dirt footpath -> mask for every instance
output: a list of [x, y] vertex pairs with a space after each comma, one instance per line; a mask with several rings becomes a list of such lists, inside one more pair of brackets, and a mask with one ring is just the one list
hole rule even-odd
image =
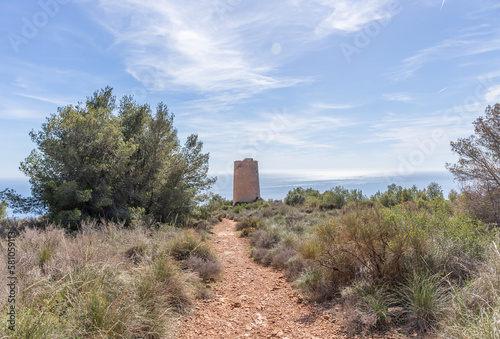
[[226, 219], [214, 227], [213, 244], [223, 262], [224, 272], [221, 281], [214, 286], [214, 299], [200, 301], [192, 315], [180, 320], [178, 338], [223, 338], [227, 339], [238, 338], [342, 338], [339, 334], [339, 326], [328, 316], [311, 306], [300, 302], [294, 291], [285, 280], [283, 274], [271, 268], [263, 267], [253, 262], [249, 257], [248, 240], [240, 238], [235, 230], [235, 222]]

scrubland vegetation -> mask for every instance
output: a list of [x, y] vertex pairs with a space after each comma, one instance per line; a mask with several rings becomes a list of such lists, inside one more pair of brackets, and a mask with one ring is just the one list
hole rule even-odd
[[[0, 255], [6, 259], [9, 247], [15, 248], [15, 269], [13, 274], [5, 263], [0, 266], [0, 307], [5, 316], [0, 317], [0, 336], [7, 338], [172, 338], [171, 327], [176, 318], [187, 311], [196, 299], [209, 296], [203, 281], [211, 281], [221, 273], [221, 266], [214, 252], [206, 241], [208, 221], [192, 221], [202, 216], [197, 205], [203, 198], [202, 191], [211, 187], [215, 179], [207, 177], [209, 154], [201, 152], [203, 145], [195, 133], [189, 136], [182, 146], [173, 125], [174, 116], [163, 103], [159, 103], [155, 113], [148, 104], [138, 104], [129, 96], [124, 96], [117, 105], [110, 86], [96, 92], [83, 103], [61, 107], [47, 118], [40, 131], [32, 131], [30, 135], [36, 147], [19, 167], [30, 179], [32, 196], [24, 197], [8, 187], [0, 192], [0, 220], [4, 218], [7, 205], [17, 213], [44, 215], [36, 221], [21, 221], [5, 220], [0, 223]], [[15, 274], [15, 303], [8, 298], [7, 277]], [[7, 310], [15, 306], [15, 330], [7, 329]], [[8, 231], [15, 233], [15, 245], [8, 245]]]
[[361, 191], [335, 187], [324, 192], [299, 187], [289, 192], [283, 202], [260, 202], [232, 207], [220, 197], [214, 197], [208, 207], [219, 209], [218, 214], [238, 221], [237, 227], [243, 237], [250, 237], [251, 257], [261, 264], [285, 270], [287, 276], [310, 301], [340, 303], [343, 309], [339, 315], [353, 333], [395, 330], [407, 335], [424, 335], [447, 338], [500, 338], [500, 256], [499, 245], [500, 167], [498, 161], [500, 157], [500, 104], [486, 107], [485, 115], [474, 122], [474, 135], [451, 143], [452, 151], [459, 155], [459, 162], [446, 165], [460, 183], [461, 192], [451, 191], [446, 200], [438, 183], [431, 183], [426, 189], [404, 188], [394, 184], [368, 198]]
[[[343, 311], [339, 315], [353, 333], [396, 330], [406, 335], [419, 334], [447, 338], [497, 338], [500, 332], [498, 320], [500, 303], [498, 292], [500, 285], [500, 254], [497, 248], [499, 241], [496, 225], [485, 223], [467, 213], [465, 194], [450, 193], [451, 200], [443, 198], [439, 185], [433, 183], [424, 190], [410, 189], [390, 185], [387, 191], [376, 194], [369, 199], [339, 187], [321, 194], [315, 190], [299, 188], [289, 192], [286, 202], [261, 202], [233, 207], [223, 205], [218, 215], [235, 219], [242, 236], [249, 237], [253, 259], [263, 265], [283, 269], [287, 278], [292, 281], [309, 301], [320, 302], [331, 301], [342, 305]], [[341, 200], [342, 206], [335, 205]]]
[[[475, 135], [452, 143], [452, 150], [460, 156], [458, 164], [446, 165], [461, 183], [461, 193], [451, 191], [446, 200], [439, 185], [433, 182], [425, 189], [392, 186], [368, 198], [360, 191], [336, 187], [324, 192], [299, 188], [290, 191], [284, 200], [235, 205], [216, 194], [204, 205], [202, 193], [216, 180], [207, 176], [209, 154], [202, 152], [202, 143], [192, 134], [181, 148], [173, 124], [173, 117], [162, 103], [153, 116], [149, 105], [139, 105], [125, 96], [117, 107], [110, 87], [97, 92], [83, 104], [61, 108], [47, 119], [40, 132], [30, 134], [37, 147], [20, 166], [32, 183], [32, 197], [22, 197], [9, 188], [0, 192], [0, 220], [5, 217], [6, 206], [25, 213], [39, 211], [45, 215], [35, 222], [4, 220], [0, 223], [0, 256], [7, 257], [7, 231], [16, 231], [16, 325], [14, 333], [7, 329], [7, 317], [0, 317], [0, 335], [7, 338], [160, 338], [172, 336], [172, 323], [191, 306], [196, 298], [208, 297], [204, 282], [215, 279], [221, 272], [221, 264], [206, 241], [209, 227], [224, 217], [237, 220], [237, 229], [250, 240], [252, 258], [260, 264], [282, 269], [308, 301], [340, 303], [342, 312], [337, 314], [352, 333], [394, 330], [407, 335], [419, 334], [447, 338], [500, 338], [500, 241], [498, 231], [500, 196], [500, 138], [500, 104], [487, 108], [485, 116], [475, 120]], [[0, 307], [5, 314], [9, 306], [8, 289], [0, 289]], [[7, 286], [7, 265], [0, 265], [0, 285]]]
[[[6, 326], [7, 289], [0, 289], [0, 306], [4, 315], [0, 319], [0, 335], [4, 338], [158, 338], [172, 337], [172, 325], [177, 318], [188, 311], [197, 298], [205, 298], [210, 296], [204, 282], [216, 278], [221, 272], [221, 265], [213, 251], [206, 241], [206, 234], [165, 224], [147, 225], [138, 221], [125, 228], [123, 224], [109, 223], [83, 223], [78, 231], [68, 233], [65, 229], [49, 225], [44, 228], [34, 227], [24, 224], [12, 225], [13, 221], [3, 221], [1, 230], [3, 234], [14, 226], [21, 230], [16, 239], [16, 272], [18, 293], [16, 303], [16, 330], [12, 333]], [[7, 286], [7, 265], [0, 265], [0, 285]], [[7, 258], [7, 240], [0, 239], [0, 255]]]

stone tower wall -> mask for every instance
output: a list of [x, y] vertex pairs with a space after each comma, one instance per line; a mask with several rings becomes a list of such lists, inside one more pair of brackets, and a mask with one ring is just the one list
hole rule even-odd
[[237, 203], [248, 203], [253, 202], [260, 197], [260, 189], [258, 169], [258, 161], [255, 161], [251, 158], [247, 158], [242, 161], [235, 161], [234, 164], [233, 198], [233, 205]]

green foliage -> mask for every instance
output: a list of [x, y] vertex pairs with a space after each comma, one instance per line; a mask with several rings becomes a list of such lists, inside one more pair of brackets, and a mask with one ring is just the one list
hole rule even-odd
[[413, 212], [400, 212], [400, 214], [394, 214], [389, 211], [373, 209], [352, 210], [334, 221], [318, 227], [315, 238], [301, 250], [304, 256], [314, 260], [321, 266], [328, 270], [331, 278], [338, 287], [351, 283], [356, 277], [364, 276], [370, 279], [382, 281], [392, 281], [398, 278], [405, 270], [405, 259], [412, 257], [419, 258], [425, 246], [425, 232], [419, 225], [421, 221], [419, 216], [410, 216]]
[[284, 200], [285, 204], [290, 205], [301, 205], [305, 203], [306, 199], [310, 196], [314, 196], [318, 197], [320, 195], [319, 191], [311, 189], [312, 188], [304, 189], [302, 187], [298, 187], [288, 192], [287, 195]]
[[206, 206], [206, 208], [208, 212], [213, 212], [224, 209], [224, 208], [227, 209], [232, 206], [232, 202], [224, 198], [220, 195], [211, 193], [210, 197]]
[[41, 248], [38, 260], [40, 265], [42, 266], [52, 258], [52, 250], [50, 246], [46, 246], [46, 245]]
[[457, 290], [454, 296], [452, 308], [454, 314], [444, 322], [443, 338], [478, 338], [498, 338], [500, 333], [500, 295], [498, 292], [500, 288], [500, 253], [497, 245], [498, 239], [491, 242], [486, 254], [486, 259], [482, 264], [481, 268], [474, 279], [469, 282], [463, 289]]
[[409, 312], [409, 314], [416, 327], [420, 332], [424, 332], [437, 322], [444, 318], [450, 305], [450, 297], [448, 292], [448, 288], [445, 281], [438, 275], [430, 275], [423, 272], [415, 272], [400, 289], [398, 293], [402, 304]]
[[[228, 207], [230, 208], [226, 209], [235, 213], [239, 213], [246, 210], [257, 210], [269, 208], [271, 206], [269, 202], [260, 199], [255, 202], [251, 203], [246, 203], [238, 204], [232, 207]], [[226, 204], [224, 207], [227, 206]]]
[[33, 197], [23, 197], [12, 189], [8, 188], [0, 192], [0, 200], [3, 200], [7, 202], [9, 207], [12, 208], [14, 213], [22, 213], [26, 214], [31, 213], [36, 213], [40, 214], [46, 212], [42, 201]]
[[500, 335], [500, 306], [496, 305], [494, 307], [481, 309], [478, 314], [470, 315], [461, 320], [459, 323], [451, 325], [445, 328], [443, 338], [472, 339], [497, 339]]
[[154, 219], [153, 215], [149, 214], [151, 215], [146, 214], [146, 209], [143, 207], [129, 207], [128, 210], [128, 214], [127, 212], [128, 217], [127, 222], [130, 224], [135, 224], [139, 222], [142, 222], [146, 224], [150, 224], [153, 220]]
[[76, 209], [72, 210], [65, 210], [53, 213], [52, 217], [51, 215], [51, 220], [54, 224], [59, 225], [63, 225], [72, 230], [75, 230], [82, 219], [82, 213], [79, 209]]
[[342, 292], [342, 296], [345, 298], [353, 297], [348, 294], [352, 294], [359, 299], [358, 303], [358, 307], [362, 313], [375, 317], [375, 326], [381, 328], [386, 328], [392, 323], [392, 316], [389, 311], [389, 307], [394, 304], [394, 299], [390, 292], [383, 286], [380, 286], [364, 282], [360, 282], [351, 287], [346, 288]]
[[361, 190], [354, 189], [348, 190], [341, 186], [337, 186], [322, 193], [311, 188], [305, 189], [298, 187], [288, 192], [288, 193], [284, 201], [287, 205], [306, 205], [312, 207], [318, 207], [322, 209], [339, 209], [351, 202], [361, 202], [365, 200]]
[[459, 194], [458, 193], [456, 190], [452, 189], [452, 191], [451, 189], [448, 195], [448, 199], [450, 202], [454, 202], [457, 198], [458, 199]]
[[404, 188], [395, 184], [388, 185], [387, 191], [383, 192], [378, 192], [371, 197], [370, 200], [379, 202], [383, 207], [390, 207], [410, 202], [416, 204], [419, 209], [445, 210], [451, 213], [451, 207], [444, 198], [441, 186], [435, 182], [431, 182], [425, 189], [419, 190], [415, 185], [410, 188]]
[[323, 271], [317, 267], [311, 266], [305, 268], [300, 274], [296, 284], [300, 288], [308, 293], [309, 300], [318, 301], [324, 301], [329, 299], [333, 297], [335, 293], [335, 289], [329, 282], [326, 278]]
[[33, 199], [22, 198], [11, 190], [3, 191], [1, 195], [12, 203], [14, 207], [24, 211], [43, 205], [54, 222], [75, 226], [75, 222], [87, 217], [113, 219], [143, 219], [150, 216], [163, 220], [171, 220], [188, 215], [199, 200], [201, 190], [209, 188], [216, 179], [207, 177], [209, 153], [202, 153], [202, 144], [195, 135], [190, 135], [184, 146], [180, 145], [173, 123], [174, 117], [163, 103], [158, 104], [155, 114], [147, 104], [139, 105], [130, 97], [125, 96], [117, 106], [110, 86], [88, 98], [85, 104], [71, 105], [59, 108], [57, 113], [47, 118], [40, 131], [30, 133], [32, 140], [37, 146], [20, 166], [21, 170], [30, 178]]
[[[409, 189], [390, 184], [387, 191], [376, 195], [365, 203], [351, 203], [338, 212], [321, 207], [323, 196], [331, 197], [336, 193], [341, 197], [348, 191], [341, 188], [329, 190], [324, 193], [308, 195], [303, 205], [296, 206], [274, 203], [265, 208], [254, 208], [252, 204], [236, 206], [239, 210], [237, 228], [250, 237], [251, 255], [255, 262], [285, 270], [285, 276], [295, 281], [309, 300], [318, 301], [339, 298], [335, 303], [342, 304], [345, 320], [353, 324], [352, 328], [383, 330], [395, 325], [410, 333], [431, 331], [431, 337], [494, 338], [498, 335], [500, 272], [497, 229], [466, 214], [460, 208], [465, 195], [458, 196], [453, 203], [444, 199], [439, 185], [432, 183], [421, 191], [415, 186]], [[387, 199], [392, 207], [383, 207], [378, 199]], [[290, 195], [303, 193], [307, 190], [296, 190]]]
[[216, 256], [214, 252], [211, 248], [196, 232], [191, 229], [182, 232], [182, 234], [171, 241], [168, 246], [168, 251], [171, 256], [177, 260], [181, 261], [186, 260], [192, 255], [194, 255], [200, 258], [208, 260], [215, 260]]
[[333, 208], [340, 208], [344, 206], [347, 202], [349, 198], [349, 191], [340, 186], [338, 186], [324, 192], [321, 197], [322, 204], [325, 206], [330, 206]]
[[[55, 337], [54, 334], [60, 325], [58, 317], [53, 314], [47, 306], [39, 307], [34, 305], [32, 306], [20, 307], [16, 308], [16, 323], [15, 332], [8, 330], [8, 333], [5, 333], [5, 338], [11, 338], [15, 339], [30, 338], [51, 339]], [[5, 314], [7, 312], [1, 312]], [[5, 325], [3, 328], [7, 328]]]
[[418, 190], [416, 186], [409, 188], [404, 188], [395, 184], [390, 184], [392, 185], [388, 185], [387, 191], [383, 193], [379, 192], [374, 195], [371, 199], [379, 202], [382, 206], [389, 207], [404, 203], [408, 201], [412, 202], [416, 202], [417, 198], [421, 195], [425, 195], [423, 192]]

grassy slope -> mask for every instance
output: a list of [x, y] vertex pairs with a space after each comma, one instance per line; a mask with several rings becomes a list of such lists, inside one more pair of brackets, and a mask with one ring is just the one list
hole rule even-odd
[[[49, 226], [44, 230], [26, 227], [16, 239], [17, 310], [16, 329], [14, 333], [6, 329], [6, 316], [0, 317], [0, 336], [7, 338], [66, 338], [70, 337], [89, 338], [161, 338], [170, 336], [172, 322], [189, 309], [197, 298], [205, 296], [207, 292], [200, 278], [211, 279], [220, 273], [220, 265], [213, 251], [205, 241], [206, 234], [199, 234], [192, 230], [180, 229], [166, 225], [154, 228], [138, 224], [126, 229], [115, 224], [100, 225], [92, 223], [83, 226], [81, 231], [69, 235], [62, 229]], [[2, 261], [0, 268], [0, 285], [6, 287], [7, 265]], [[4, 311], [7, 304], [7, 290], [3, 287], [0, 291], [0, 307]], [[7, 244], [5, 239], [0, 239], [0, 256], [7, 258]]]

